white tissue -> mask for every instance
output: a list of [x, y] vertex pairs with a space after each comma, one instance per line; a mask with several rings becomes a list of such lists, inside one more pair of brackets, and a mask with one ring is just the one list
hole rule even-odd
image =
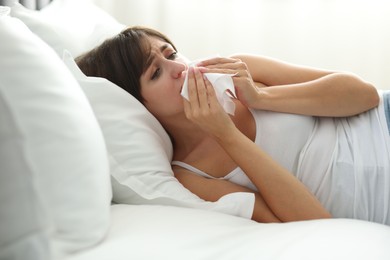
[[[208, 79], [214, 88], [216, 93], [217, 98], [219, 102], [226, 112], [232, 115], [234, 115], [235, 108], [235, 104], [232, 100], [231, 94], [236, 95], [235, 93], [234, 84], [232, 78], [233, 74], [208, 73], [202, 74]], [[188, 74], [187, 74], [182, 88], [181, 95], [189, 101], [188, 88]], [[230, 90], [230, 95], [229, 93]]]

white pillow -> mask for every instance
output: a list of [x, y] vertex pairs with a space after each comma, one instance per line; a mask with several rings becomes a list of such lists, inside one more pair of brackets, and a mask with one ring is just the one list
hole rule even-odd
[[118, 33], [126, 27], [117, 21], [111, 16], [88, 0], [55, 0], [40, 11], [30, 10], [17, 3], [11, 4], [11, 16], [19, 18], [35, 33], [53, 48], [61, 58], [64, 49], [70, 51], [74, 57], [78, 56], [84, 52], [93, 48], [106, 39]]
[[[1, 218], [0, 225], [0, 239], [1, 254], [6, 254], [6, 259], [47, 259], [51, 245], [55, 255], [78, 251], [96, 244], [104, 237], [110, 223], [109, 214], [111, 195], [108, 160], [103, 136], [89, 103], [77, 82], [61, 60], [51, 48], [29, 30], [20, 20], [6, 16], [0, 19], [0, 101], [0, 197]], [[50, 238], [52, 245], [45, 239]]]
[[113, 201], [117, 203], [136, 204], [161, 204], [209, 209], [250, 218], [253, 211], [254, 195], [249, 193], [237, 193], [225, 197], [216, 203], [205, 202], [182, 186], [174, 176], [170, 164], [172, 157], [172, 145], [167, 134], [161, 125], [138, 100], [121, 88], [105, 79], [85, 76], [74, 61], [70, 53], [64, 52], [64, 61], [77, 80], [84, 91], [91, 104], [103, 132], [109, 154], [113, 191]]
[[[36, 174], [29, 170], [29, 165], [27, 159], [20, 159], [18, 163], [13, 163], [16, 156], [24, 156], [23, 151], [23, 146], [17, 143], [18, 139], [22, 139], [23, 132], [15, 132], [16, 127], [16, 123], [13, 119], [3, 92], [4, 84], [0, 80], [0, 191], [0, 232], [0, 259], [51, 259], [49, 233], [53, 226], [49, 218], [49, 213], [43, 202], [36, 180]], [[8, 18], [2, 17], [8, 14], [10, 8], [0, 7], [0, 34], [3, 38], [4, 27], [7, 26]], [[0, 79], [6, 71], [1, 66]], [[0, 44], [0, 56], [4, 52]]]

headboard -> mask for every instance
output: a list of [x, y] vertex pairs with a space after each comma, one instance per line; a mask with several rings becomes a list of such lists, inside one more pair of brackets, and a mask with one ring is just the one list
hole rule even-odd
[[[30, 9], [36, 10], [40, 10], [41, 9], [52, 1], [53, 0], [19, 0], [21, 1], [16, 1], [17, 3], [18, 2], [26, 7]], [[0, 5], [6, 6], [9, 5], [14, 2], [16, 0], [0, 0]]]

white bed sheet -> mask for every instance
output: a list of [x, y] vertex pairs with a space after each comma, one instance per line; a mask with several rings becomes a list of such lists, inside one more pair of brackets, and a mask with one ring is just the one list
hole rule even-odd
[[142, 259], [182, 259], [191, 260], [208, 259], [212, 260], [223, 259], [259, 259], [318, 260], [359, 259], [390, 260], [390, 227], [373, 223], [348, 219], [338, 219], [307, 221], [278, 224], [260, 224], [246, 219], [209, 211], [165, 206], [141, 205], [115, 205], [111, 207], [112, 213], [112, 224], [108, 235], [102, 243], [92, 249], [73, 256], [68, 260], [92, 260], [113, 259], [117, 260]]

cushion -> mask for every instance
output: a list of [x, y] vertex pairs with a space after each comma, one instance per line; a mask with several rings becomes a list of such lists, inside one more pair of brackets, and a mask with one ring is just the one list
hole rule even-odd
[[33, 33], [18, 19], [7, 16], [0, 18], [0, 39], [4, 39], [0, 45], [0, 161], [1, 168], [0, 183], [0, 205], [1, 209], [0, 240], [1, 253], [8, 252], [5, 258], [0, 255], [0, 259], [47, 259], [50, 254], [65, 254], [81, 250], [96, 244], [104, 237], [109, 225], [109, 211], [111, 196], [108, 159], [103, 136], [89, 103], [77, 82], [61, 60], [52, 49]]
[[40, 37], [54, 49], [61, 58], [65, 48], [75, 57], [91, 49], [106, 39], [118, 33], [125, 27], [104, 11], [89, 1], [69, 0], [56, 0], [39, 11], [27, 9], [18, 3], [11, 4], [11, 16], [19, 18], [35, 33]]
[[170, 164], [172, 157], [172, 145], [168, 135], [157, 120], [142, 104], [126, 91], [106, 79], [86, 76], [80, 70], [69, 52], [64, 52], [64, 60], [70, 70], [76, 78], [88, 98], [103, 132], [109, 155], [111, 174], [111, 180], [113, 188], [113, 201], [117, 203], [134, 204], [160, 204], [210, 209], [250, 218], [253, 211], [254, 195], [249, 193], [238, 193], [227, 195], [215, 203], [205, 202], [182, 186], [174, 176]]

